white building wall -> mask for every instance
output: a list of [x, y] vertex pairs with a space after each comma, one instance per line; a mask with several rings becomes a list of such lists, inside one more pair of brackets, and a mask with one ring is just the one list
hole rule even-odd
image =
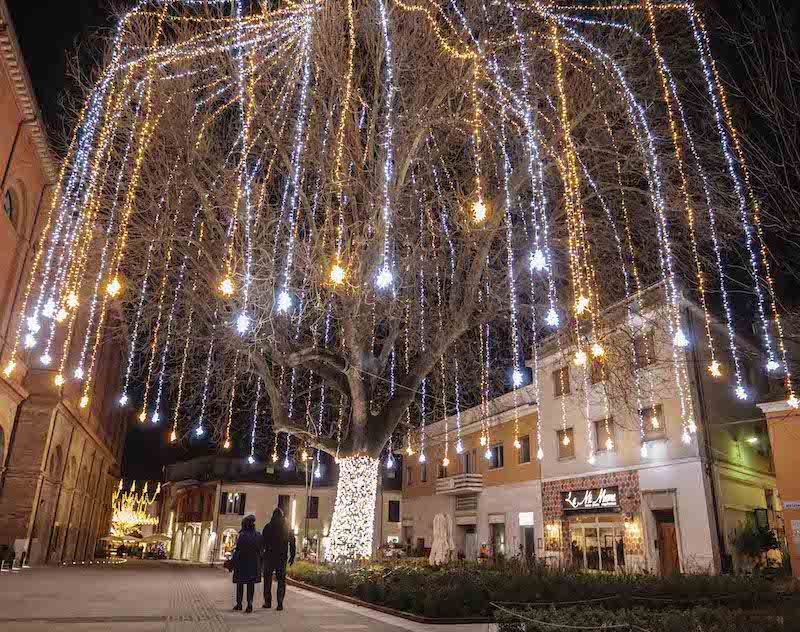
[[534, 526], [536, 543], [543, 537], [543, 527], [541, 481], [536, 480], [520, 483], [490, 486], [484, 489], [478, 497], [478, 543], [490, 543], [490, 515], [496, 516], [502, 513], [505, 517], [505, 528], [506, 556], [514, 556], [518, 553], [520, 544], [524, 544], [518, 517], [521, 512], [534, 512]]

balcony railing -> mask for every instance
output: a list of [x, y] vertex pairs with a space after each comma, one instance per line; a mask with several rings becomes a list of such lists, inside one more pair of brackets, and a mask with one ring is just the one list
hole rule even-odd
[[436, 494], [442, 494], [459, 495], [474, 494], [482, 491], [483, 485], [483, 478], [481, 474], [468, 473], [470, 474], [460, 474], [439, 479], [436, 482]]

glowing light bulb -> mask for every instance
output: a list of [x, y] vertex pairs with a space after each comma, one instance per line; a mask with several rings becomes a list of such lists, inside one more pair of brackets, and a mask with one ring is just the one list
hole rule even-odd
[[228, 277], [224, 278], [219, 287], [219, 290], [224, 296], [229, 297], [234, 293], [235, 287], [233, 281]]
[[112, 280], [108, 285], [106, 289], [108, 295], [113, 298], [117, 296], [121, 292], [122, 286], [118, 278], [115, 276]]
[[484, 435], [483, 434], [480, 438], [480, 444], [481, 446], [485, 446], [487, 443], [487, 437]]
[[605, 352], [604, 348], [600, 344], [596, 342], [591, 346], [591, 353], [593, 357], [598, 358], [604, 356]]
[[321, 471], [319, 467], [317, 467], [314, 472], [314, 476], [316, 479], [320, 479], [321, 477]]
[[174, 443], [175, 441], [176, 443], [177, 437], [176, 432], [173, 430], [170, 435], [170, 442]]
[[473, 214], [473, 219], [475, 223], [479, 223], [483, 222], [486, 218], [487, 214], [487, 208], [485, 204], [482, 199], [480, 199], [474, 203], [472, 208]]
[[746, 389], [742, 386], [738, 386], [735, 390], [736, 397], [741, 400], [746, 400], [748, 396]]
[[394, 460], [390, 454], [387, 459], [386, 461], [386, 465], [387, 469], [391, 469], [390, 470], [394, 468]]
[[241, 313], [238, 317], [236, 321], [236, 328], [238, 333], [242, 335], [246, 333], [249, 328], [250, 324], [250, 320], [249, 316], [245, 313]]
[[545, 321], [548, 326], [554, 327], [558, 327], [560, 320], [558, 314], [554, 308], [550, 308], [546, 315]]
[[569, 434], [564, 433], [563, 440], [562, 438], [562, 443], [564, 446], [568, 446], [569, 445], [571, 440], [570, 439], [568, 435]]
[[195, 430], [195, 432], [196, 436], [200, 437], [204, 435], [205, 431], [202, 425], [199, 425]]
[[691, 441], [691, 437], [688, 431], [684, 431], [682, 435], [682, 442], [685, 444], [689, 444]]
[[457, 442], [455, 447], [457, 454], [459, 454], [463, 453], [463, 449], [464, 450], [462, 441], [459, 439]]
[[708, 369], [709, 373], [714, 377], [721, 377], [721, 367], [720, 363], [716, 360], [715, 360], [709, 365]]
[[284, 459], [283, 464], [284, 469], [289, 469], [290, 465], [290, 463], [288, 457]]
[[612, 439], [608, 437], [605, 443], [605, 448], [610, 451], [614, 449], [614, 444]]
[[654, 429], [658, 429], [660, 425], [660, 421], [656, 415], [654, 415], [651, 419], [651, 424], [653, 428]]
[[226, 439], [223, 444], [223, 448], [227, 450], [228, 449], [231, 447], [231, 444], [229, 439]]
[[248, 463], [252, 465], [253, 464], [255, 463], [255, 459], [253, 455], [249, 455], [247, 459]]
[[77, 294], [73, 291], [67, 295], [66, 302], [67, 307], [72, 309], [77, 308], [79, 304], [79, 300]]
[[384, 289], [388, 288], [392, 282], [392, 273], [387, 267], [383, 267], [380, 271], [377, 277], [377, 284], [379, 288]]
[[84, 395], [81, 399], [79, 403], [80, 408], [86, 408], [88, 404], [89, 400], [88, 396]]
[[520, 449], [521, 448], [521, 444], [518, 438], [516, 439], [515, 439], [513, 443], [513, 447], [516, 449]]
[[772, 359], [767, 362], [766, 368], [770, 372], [777, 371], [780, 367], [779, 363], [776, 360]]
[[449, 458], [446, 456], [445, 456], [442, 462], [443, 467], [448, 467], [450, 463]]
[[25, 348], [30, 349], [36, 346], [36, 339], [34, 335], [30, 333], [25, 336], [24, 340], [24, 344]]
[[292, 304], [292, 300], [291, 296], [288, 292], [284, 290], [279, 294], [277, 304], [277, 312], [281, 313], [289, 310]]
[[648, 449], [646, 445], [647, 444], [642, 444], [640, 451], [641, 456], [645, 458], [648, 456]]
[[49, 353], [46, 353], [41, 356], [40, 361], [44, 366], [46, 366], [50, 364], [52, 360], [52, 358]]
[[58, 324], [62, 322], [67, 318], [68, 314], [68, 313], [64, 308], [60, 308], [55, 315], [55, 320]]
[[151, 422], [155, 424], [159, 422], [160, 420], [160, 416], [158, 412], [159, 411], [154, 411], [151, 417]]
[[61, 386], [65, 383], [65, 377], [60, 373], [54, 377], [54, 381], [55, 385], [60, 387]]
[[532, 270], [538, 271], [542, 271], [546, 269], [547, 264], [546, 259], [541, 249], [537, 249], [531, 256], [530, 266]]
[[82, 380], [85, 374], [83, 368], [81, 367], [77, 367], [74, 371], [73, 375], [74, 375], [75, 379]]
[[582, 295], [576, 300], [575, 310], [578, 315], [581, 315], [585, 313], [589, 307], [590, 303], [589, 299]]
[[40, 329], [40, 324], [38, 320], [35, 316], [31, 316], [27, 318], [27, 322], [28, 328], [31, 333], [37, 333]]
[[10, 360], [6, 365], [4, 372], [5, 377], [10, 377], [16, 367], [16, 363], [14, 360]]
[[492, 456], [492, 452], [490, 448], [487, 447], [486, 451], [484, 452], [484, 456], [486, 460], [491, 460]]
[[426, 457], [424, 453], [421, 453], [418, 460], [420, 464], [421, 462], [423, 465], [426, 461]]
[[42, 315], [47, 318], [51, 318], [55, 315], [56, 311], [56, 305], [52, 298], [49, 298], [43, 307], [42, 311]]
[[129, 399], [127, 394], [123, 393], [119, 399], [119, 405], [124, 406], [128, 403]]
[[331, 282], [336, 285], [339, 285], [343, 283], [345, 279], [345, 271], [343, 267], [338, 264], [334, 264], [331, 269], [329, 277]]
[[687, 426], [689, 433], [692, 434], [696, 433], [697, 429], [697, 427], [693, 420], [690, 420]]
[[412, 448], [411, 445], [408, 445], [406, 449], [406, 452], [408, 456], [412, 456], [414, 453]]
[[588, 459], [588, 462], [590, 465], [594, 465], [596, 461], [596, 458], [594, 453], [593, 451], [590, 455]]
[[272, 463], [276, 463], [278, 460], [278, 454], [275, 452], [273, 452], [273, 453], [271, 456]]
[[307, 461], [309, 457], [307, 450], [304, 449], [301, 455], [301, 458], [303, 462]]
[[145, 422], [147, 416], [145, 410], [142, 410], [138, 417], [138, 420], [141, 422]]
[[582, 349], [576, 352], [574, 359], [574, 363], [578, 366], [582, 366], [586, 364], [587, 359], [587, 355]]
[[681, 348], [685, 348], [689, 346], [689, 341], [682, 329], [678, 329], [674, 336], [673, 340], [673, 344], [677, 347]]
[[543, 458], [544, 454], [542, 448], [539, 448], [537, 451], [537, 459], [541, 461]]
[[518, 369], [514, 369], [512, 373], [512, 382], [514, 387], [517, 388], [523, 384], [524, 378], [522, 372]]
[[787, 404], [791, 407], [795, 409], [797, 409], [800, 405], [800, 401], [793, 393], [787, 401]]

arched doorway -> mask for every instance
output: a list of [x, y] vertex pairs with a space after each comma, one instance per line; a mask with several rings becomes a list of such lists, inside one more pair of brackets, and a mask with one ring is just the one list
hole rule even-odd
[[237, 537], [237, 530], [230, 528], [223, 531], [220, 547], [220, 559], [225, 559], [229, 558], [235, 546]]
[[180, 559], [182, 550], [183, 536], [183, 530], [176, 530], [173, 537], [171, 556], [172, 559]]

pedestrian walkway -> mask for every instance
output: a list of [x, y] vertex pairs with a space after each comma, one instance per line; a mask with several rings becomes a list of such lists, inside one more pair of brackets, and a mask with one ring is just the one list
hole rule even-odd
[[229, 574], [218, 569], [164, 564], [153, 561], [131, 561], [123, 565], [31, 568], [15, 573], [0, 573], [0, 628], [5, 632], [75, 632], [79, 631], [150, 632], [229, 632], [268, 629], [272, 632], [406, 632], [487, 632], [488, 625], [443, 626], [419, 624], [295, 588], [289, 587], [284, 612], [261, 608], [261, 585], [257, 586], [254, 613], [232, 612], [234, 589]]

